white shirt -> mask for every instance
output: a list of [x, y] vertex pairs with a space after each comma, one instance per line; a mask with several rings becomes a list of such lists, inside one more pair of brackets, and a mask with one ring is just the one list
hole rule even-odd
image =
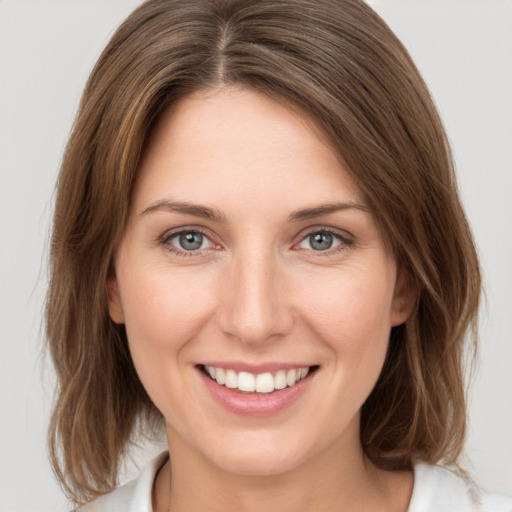
[[[512, 512], [512, 497], [505, 495], [485, 492], [468, 478], [464, 477], [449, 469], [421, 462], [414, 465], [414, 486], [408, 512]], [[77, 509], [77, 512], [153, 512], [152, 505], [152, 488], [157, 473], [168, 458], [168, 453], [164, 452], [152, 460], [143, 470], [139, 477], [109, 493]]]

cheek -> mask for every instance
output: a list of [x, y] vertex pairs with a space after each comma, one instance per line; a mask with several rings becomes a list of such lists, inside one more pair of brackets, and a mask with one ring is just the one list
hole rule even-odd
[[327, 279], [323, 279], [313, 276], [308, 281], [308, 285], [303, 288], [304, 292], [297, 291], [297, 300], [307, 322], [317, 330], [325, 334], [324, 338], [334, 340], [356, 340], [363, 341], [382, 335], [387, 339], [391, 326], [391, 311], [393, 295], [393, 278], [386, 273], [370, 272], [358, 272], [347, 270], [331, 276]]
[[126, 329], [132, 356], [138, 370], [142, 371], [142, 367], [151, 365], [155, 368], [172, 358], [179, 358], [183, 350], [196, 335], [207, 321], [213, 305], [211, 287], [200, 273], [188, 273], [172, 272], [169, 268], [157, 270], [140, 270], [136, 276], [128, 272], [125, 276], [123, 289], [121, 290]]
[[336, 402], [350, 404], [349, 408], [358, 409], [373, 388], [381, 372], [387, 352], [391, 327], [390, 316], [394, 285], [393, 269], [389, 272], [358, 271], [352, 267], [328, 279], [310, 279], [308, 288], [309, 292], [300, 294], [298, 298], [303, 315], [303, 319], [311, 336], [320, 341], [326, 348], [325, 368], [332, 372], [333, 388], [337, 390]]
[[125, 325], [130, 351], [139, 379], [154, 404], [168, 421], [185, 429], [184, 419], [186, 415], [183, 405], [190, 402], [189, 389], [190, 372], [187, 372], [187, 363], [191, 360], [187, 356], [208, 319], [212, 310], [211, 293], [206, 293], [211, 287], [200, 274], [175, 272], [167, 267], [155, 266], [146, 269], [139, 265], [136, 273], [129, 271], [123, 275], [121, 295], [125, 319]]

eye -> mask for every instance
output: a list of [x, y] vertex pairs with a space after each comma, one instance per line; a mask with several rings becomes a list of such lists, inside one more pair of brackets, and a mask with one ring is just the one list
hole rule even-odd
[[173, 234], [172, 234], [164, 239], [164, 242], [170, 246], [178, 252], [192, 252], [207, 249], [213, 246], [213, 244], [206, 235], [199, 231], [195, 230], [184, 230]]
[[310, 233], [303, 238], [297, 246], [302, 249], [312, 250], [316, 252], [326, 251], [337, 248], [343, 245], [348, 245], [352, 242], [340, 234], [325, 229], [321, 229]]

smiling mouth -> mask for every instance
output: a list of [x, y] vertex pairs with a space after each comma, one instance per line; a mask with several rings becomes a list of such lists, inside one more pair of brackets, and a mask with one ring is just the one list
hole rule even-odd
[[293, 369], [284, 369], [273, 372], [267, 372], [255, 374], [245, 371], [237, 371], [230, 369], [205, 365], [200, 365], [201, 371], [218, 384], [226, 387], [234, 391], [246, 393], [268, 394], [293, 386], [310, 375], [319, 368], [317, 366], [309, 366]]

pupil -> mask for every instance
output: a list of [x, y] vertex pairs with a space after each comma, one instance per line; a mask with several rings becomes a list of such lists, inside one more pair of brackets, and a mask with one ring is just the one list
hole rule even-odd
[[187, 250], [195, 250], [200, 248], [202, 244], [203, 240], [203, 235], [200, 233], [188, 232], [186, 233], [182, 233], [179, 238], [180, 245]]
[[328, 233], [317, 233], [311, 236], [311, 247], [316, 250], [320, 251], [329, 249], [332, 245], [333, 239], [332, 235]]

